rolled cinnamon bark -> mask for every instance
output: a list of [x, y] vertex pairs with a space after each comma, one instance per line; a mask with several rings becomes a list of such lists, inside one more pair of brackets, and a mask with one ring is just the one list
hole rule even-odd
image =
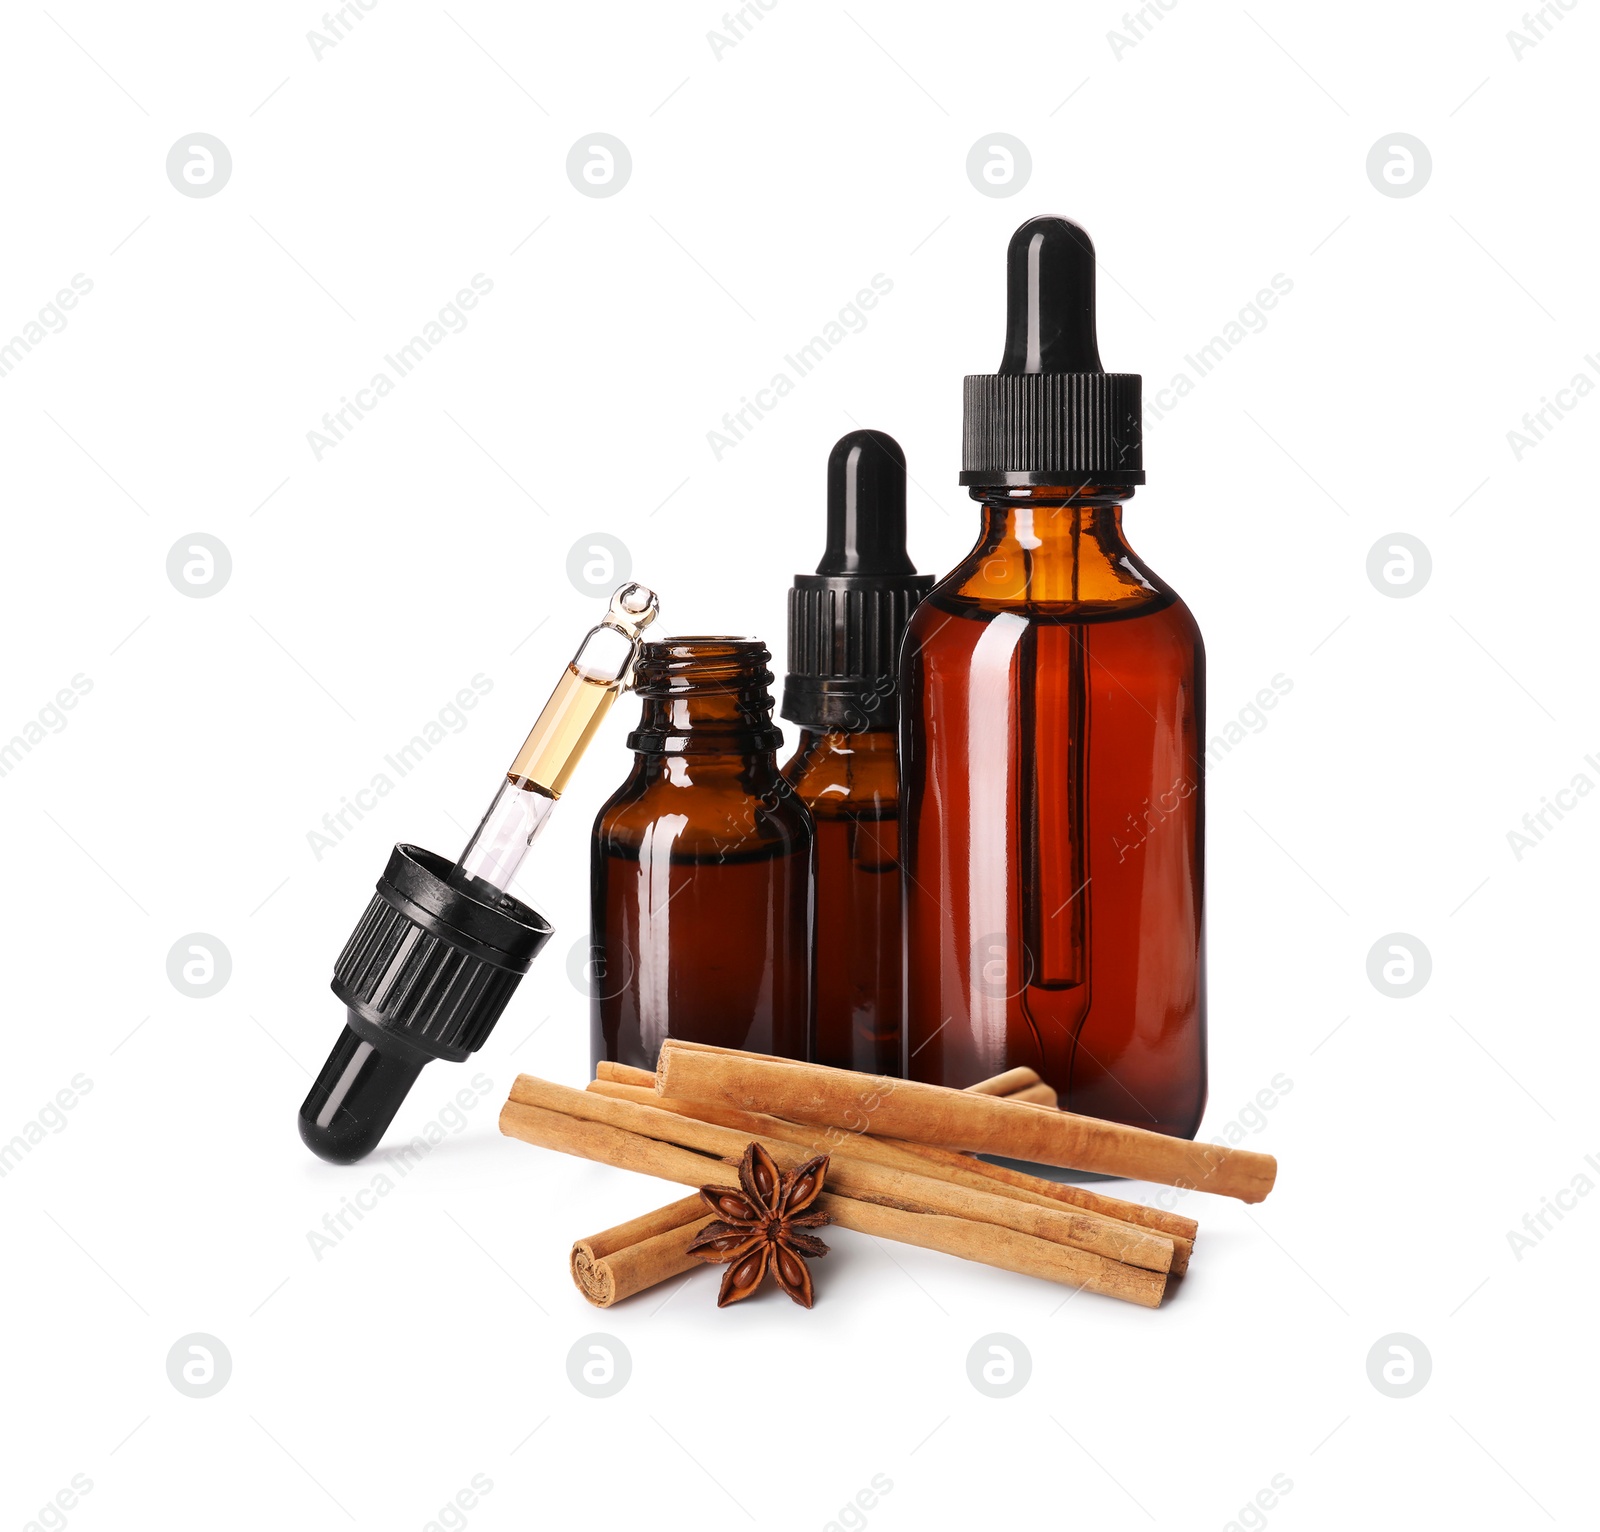
[[965, 1088], [969, 1093], [996, 1096], [1016, 1102], [1024, 1102], [1052, 1107], [1058, 1107], [1058, 1097], [1055, 1089], [1043, 1081], [1036, 1071], [1026, 1066], [1019, 1066]]
[[[874, 1140], [910, 1153], [932, 1167], [941, 1167], [949, 1172], [975, 1175], [985, 1183], [1020, 1194], [1073, 1205], [1159, 1232], [1173, 1239], [1180, 1258], [1174, 1261], [1173, 1274], [1178, 1275], [1185, 1269], [1200, 1227], [1195, 1220], [1141, 1203], [1113, 1197], [1076, 1184], [1056, 1182], [988, 1162], [966, 1153], [891, 1139]], [[929, 1168], [922, 1173], [941, 1174], [941, 1169]]]
[[[647, 1105], [556, 1085], [524, 1075], [514, 1081], [509, 1099], [518, 1103], [550, 1107], [736, 1163], [753, 1137], [761, 1141], [785, 1170], [820, 1152], [832, 1155], [827, 1183], [838, 1193], [862, 1201], [992, 1223], [1151, 1270], [1169, 1272], [1174, 1256], [1173, 1242], [1164, 1236], [1095, 1214], [1059, 1205], [1042, 1206], [985, 1190], [976, 1190], [858, 1157], [852, 1141], [833, 1146], [804, 1142], [805, 1130], [784, 1124], [788, 1137], [760, 1129], [777, 1120], [733, 1129]], [[793, 1136], [803, 1136], [797, 1148]]]
[[[1057, 1093], [1031, 1068], [1020, 1066], [965, 1088], [970, 1092], [1003, 1097], [1010, 1100], [1057, 1106]], [[596, 1064], [595, 1079], [614, 1083], [655, 1087], [655, 1072], [603, 1059]], [[740, 1050], [737, 1056], [752, 1058], [774, 1057]]]
[[[1059, 1105], [1057, 1093], [1054, 1088], [1041, 1080], [1037, 1083], [1002, 1095], [1001, 1098], [1015, 1103], [1036, 1105], [1056, 1109]], [[980, 1094], [986, 1093], [976, 1091], [975, 1087], [966, 1088]]]
[[[876, 1145], [888, 1149], [893, 1157], [884, 1161], [921, 1173], [981, 1189], [1000, 1191], [1046, 1204], [1063, 1203], [1164, 1234], [1173, 1239], [1175, 1250], [1171, 1275], [1178, 1276], [1187, 1270], [1199, 1226], [1194, 1219], [1071, 1184], [1056, 1182], [978, 1159], [970, 1154], [898, 1140], [878, 1139], [862, 1134], [849, 1139], [856, 1151], [877, 1159]], [[672, 1110], [731, 1127], [748, 1126], [776, 1120], [760, 1114], [739, 1113], [707, 1102], [660, 1101]], [[646, 1085], [654, 1095], [656, 1074], [631, 1066], [603, 1061], [596, 1066], [597, 1084], [589, 1088], [609, 1094], [612, 1084], [636, 1088]], [[1039, 1081], [1035, 1071], [1023, 1067], [966, 1089], [975, 1093], [992, 1093], [983, 1089], [1007, 1081], [1028, 1090], [1026, 1080]], [[817, 1137], [794, 1141], [819, 1144], [813, 1152], [825, 1152], [830, 1142]], [[762, 1058], [770, 1056], [741, 1052], [742, 1057]], [[629, 1093], [626, 1098], [642, 1102], [645, 1097]]]
[[[981, 1172], [993, 1168], [962, 1154], [930, 1159], [919, 1153], [921, 1147], [854, 1135], [792, 1123], [774, 1116], [661, 1097], [641, 1087], [596, 1079], [586, 1093], [662, 1110], [734, 1131], [730, 1144], [755, 1137], [794, 1145], [810, 1154], [826, 1153], [834, 1157], [828, 1183], [848, 1194], [853, 1163], [864, 1161], [899, 1175], [941, 1181], [979, 1194], [984, 1198], [999, 1197], [1061, 1212], [1069, 1209], [1064, 1200], [1037, 1192], [1030, 1186], [991, 1180]], [[1133, 1264], [1148, 1265], [1148, 1260], [1136, 1252], [1147, 1252], [1157, 1268], [1180, 1276], [1187, 1268], [1193, 1245], [1193, 1234], [1173, 1236], [1118, 1216], [1109, 1206], [1074, 1207], [1084, 1222], [1061, 1225], [1011, 1215], [1006, 1221], [1025, 1232], [1070, 1235], [1069, 1242]], [[862, 1194], [903, 1191], [903, 1184], [869, 1176], [870, 1190]], [[970, 1217], [974, 1206], [991, 1215], [996, 1211], [991, 1203], [960, 1203], [948, 1209]], [[1145, 1245], [1146, 1237], [1170, 1241], [1170, 1261], [1163, 1245]], [[1137, 1207], [1106, 1198], [1098, 1201], [1120, 1207]], [[1017, 1175], [1018, 1183], [1040, 1180]]]
[[1010, 1096], [1016, 1091], [1032, 1087], [1041, 1081], [1037, 1072], [1025, 1066], [1019, 1066], [965, 1088], [973, 1093], [1000, 1096]]
[[686, 1251], [689, 1241], [714, 1217], [696, 1194], [574, 1243], [569, 1261], [574, 1282], [589, 1302], [602, 1309], [704, 1263]]
[[1071, 1113], [1045, 1111], [995, 1098], [912, 1081], [895, 1080], [786, 1060], [750, 1057], [670, 1039], [661, 1048], [656, 1084], [659, 1094], [782, 1116], [790, 1120], [915, 1142], [1197, 1189], [1257, 1203], [1271, 1192], [1277, 1161], [1269, 1155], [1198, 1143]]
[[[1018, 1231], [1010, 1227], [942, 1213], [922, 1205], [893, 1206], [838, 1193], [824, 1193], [819, 1203], [841, 1227], [954, 1254], [1000, 1268], [1111, 1296], [1148, 1307], [1158, 1307], [1166, 1286], [1166, 1273], [1120, 1263], [1095, 1253]], [[588, 1103], [588, 1108], [646, 1110], [521, 1076], [500, 1115], [500, 1131], [533, 1144], [693, 1186], [727, 1178], [735, 1158], [721, 1159], [563, 1109]], [[805, 1157], [787, 1144], [767, 1144], [779, 1164], [787, 1169]]]
[[634, 1086], [647, 1085], [654, 1090], [655, 1075], [652, 1071], [613, 1061], [601, 1060], [595, 1066], [595, 1079], [599, 1081]]

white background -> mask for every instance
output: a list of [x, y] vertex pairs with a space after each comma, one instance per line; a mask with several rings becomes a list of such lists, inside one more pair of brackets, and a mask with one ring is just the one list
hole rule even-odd
[[[22, 1528], [78, 1474], [93, 1488], [44, 1526], [424, 1528], [480, 1473], [494, 1488], [446, 1524], [826, 1527], [879, 1474], [893, 1489], [843, 1524], [1225, 1528], [1280, 1474], [1293, 1488], [1242, 1526], [1585, 1524], [1599, 1196], [1581, 1197], [1517, 1254], [1507, 1234], [1595, 1165], [1594, 854], [1600, 803], [1585, 797], [1518, 859], [1506, 834], [1580, 773], [1600, 782], [1592, 672], [1593, 398], [1517, 459], [1506, 434], [1579, 371], [1600, 377], [1592, 247], [1594, 11], [1581, 4], [1517, 58], [1517, 4], [1172, 7], [1130, 48], [1118, 6], [777, 5], [718, 58], [714, 5], [377, 5], [317, 59], [314, 6], [60, 4], [6, 9], [1, 343], [82, 272], [94, 290], [0, 381], [7, 562], [0, 738], [22, 731], [77, 674], [93, 687], [0, 781], [7, 992], [0, 1137], [23, 1132], [78, 1075], [92, 1082], [3, 1178], [3, 1525]], [[1189, 1196], [1202, 1230], [1191, 1276], [1157, 1313], [839, 1233], [809, 1314], [775, 1294], [719, 1314], [709, 1271], [603, 1314], [583, 1304], [565, 1274], [570, 1242], [682, 1193], [501, 1139], [494, 1117], [517, 1070], [582, 1083], [588, 1011], [566, 960], [587, 929], [587, 838], [595, 809], [627, 770], [625, 702], [588, 759], [523, 880], [559, 929], [473, 1069], [429, 1068], [395, 1127], [419, 1133], [480, 1070], [493, 1082], [437, 1150], [319, 1261], [307, 1234], [390, 1162], [330, 1168], [300, 1146], [290, 1120], [342, 1019], [327, 976], [395, 839], [455, 853], [599, 601], [568, 581], [568, 549], [606, 531], [664, 598], [663, 631], [781, 634], [787, 581], [820, 555], [826, 451], [857, 423], [892, 431], [910, 460], [913, 556], [941, 573], [970, 546], [977, 517], [958, 486], [960, 378], [999, 360], [1006, 237], [1041, 210], [1077, 217], [1098, 241], [1103, 358], [1160, 386], [1280, 272], [1293, 292], [1159, 424], [1126, 523], [1133, 545], [1188, 598], [1207, 638], [1213, 734], [1281, 673], [1293, 690], [1210, 774], [1211, 1138], [1280, 1074], [1293, 1082], [1248, 1140], [1281, 1158], [1280, 1190], [1259, 1208]], [[705, 435], [879, 272], [891, 294], [720, 462]], [[493, 292], [320, 462], [306, 435], [479, 272]], [[422, 765], [319, 859], [307, 835], [480, 673], [493, 689]], [[629, 146], [633, 177], [613, 198], [580, 196], [564, 173], [569, 147], [599, 131]], [[228, 145], [232, 179], [212, 198], [180, 196], [164, 173], [169, 147], [200, 131]], [[1002, 131], [1029, 146], [1032, 178], [1014, 197], [980, 196], [964, 171], [973, 144]], [[168, 1383], [168, 1348], [193, 1331], [220, 1338], [233, 1358], [226, 1388], [193, 1400]], [[1382, 196], [1365, 173], [1369, 149], [1399, 131], [1429, 147], [1433, 175], [1417, 196]], [[1395, 1331], [1426, 1345], [1433, 1376], [1412, 1398], [1389, 1399], [1367, 1380], [1368, 1350]], [[565, 1358], [592, 1331], [626, 1344], [632, 1379], [605, 1401], [574, 1391]], [[1427, 586], [1397, 600], [1368, 580], [1368, 550], [1394, 532], [1421, 539], [1433, 561]], [[968, 1383], [968, 1349], [998, 1331], [1032, 1355], [1028, 1387], [995, 1401]], [[1398, 931], [1432, 954], [1428, 985], [1402, 1001], [1368, 981], [1368, 950]], [[168, 981], [168, 949], [196, 931], [227, 947], [232, 978], [207, 1000]], [[197, 532], [227, 546], [231, 580], [190, 600], [166, 576], [168, 549]]]

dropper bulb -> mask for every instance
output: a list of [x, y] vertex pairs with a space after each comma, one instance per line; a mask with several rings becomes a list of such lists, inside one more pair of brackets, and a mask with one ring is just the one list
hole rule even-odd
[[381, 1051], [346, 1025], [300, 1109], [297, 1126], [303, 1142], [322, 1159], [339, 1164], [354, 1163], [376, 1148], [428, 1058], [397, 1041], [390, 1052]]
[[1085, 231], [1070, 220], [1056, 216], [1040, 216], [1023, 223], [1012, 236], [1007, 253], [1007, 334], [999, 374], [1102, 373], [1096, 338], [1094, 245]]
[[906, 468], [904, 454], [895, 439], [882, 431], [863, 429], [846, 434], [834, 446], [828, 459], [827, 549], [815, 572], [819, 575], [904, 576], [916, 573], [906, 551]]

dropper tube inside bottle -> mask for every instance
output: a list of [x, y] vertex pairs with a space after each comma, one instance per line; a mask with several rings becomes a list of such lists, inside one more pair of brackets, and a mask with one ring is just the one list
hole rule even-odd
[[[1054, 481], [1037, 460], [996, 472], [963, 472], [972, 494], [1011, 524], [1023, 598], [1036, 616], [1019, 643], [1019, 815], [1021, 831], [1021, 950], [1025, 969], [1018, 1000], [1051, 1080], [1069, 1083], [1079, 1035], [1091, 998], [1089, 864], [1086, 831], [1089, 772], [1090, 685], [1088, 635], [1083, 623], [1051, 621], [1052, 612], [1080, 611], [1081, 530], [1107, 490], [1069, 474]], [[1029, 219], [1007, 245], [1007, 335], [998, 373], [991, 379], [968, 379], [1007, 404], [1037, 404], [1030, 390], [1044, 390], [1082, 410], [1092, 430], [1068, 420], [1062, 440], [1087, 442], [1116, 421], [1112, 380], [1103, 371], [1096, 334], [1094, 248], [1086, 232], [1065, 218]], [[1143, 482], [1143, 471], [1132, 461], [1127, 472], [1108, 476], [1106, 483]], [[1052, 1025], [1040, 1025], [1031, 1000], [1044, 990]], [[1047, 436], [1042, 444], [1047, 453], [1060, 445]]]

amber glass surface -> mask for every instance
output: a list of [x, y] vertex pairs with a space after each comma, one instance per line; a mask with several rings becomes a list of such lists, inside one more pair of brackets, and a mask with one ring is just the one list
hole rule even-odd
[[1203, 646], [1185, 604], [1127, 547], [1120, 523], [1125, 490], [1068, 492], [982, 490], [983, 530], [977, 546], [914, 613], [902, 654], [902, 826], [906, 911], [906, 1064], [909, 1077], [961, 1088], [1017, 1064], [1037, 1068], [1069, 1109], [1190, 1138], [1199, 1125], [1206, 1097], [1203, 941]]
[[799, 1058], [809, 1057], [812, 1004], [811, 920], [814, 843], [812, 817], [777, 769], [775, 750], [782, 736], [771, 724], [769, 652], [755, 640], [689, 637], [645, 645], [635, 675], [643, 705], [639, 728], [628, 739], [635, 752], [633, 770], [598, 815], [592, 853], [592, 1062], [605, 1059], [651, 1069], [666, 1036]]
[[815, 943], [816, 987], [815, 1062], [895, 1077], [901, 1072], [901, 903], [899, 869], [898, 782], [895, 735], [888, 731], [852, 732], [802, 730], [797, 750], [782, 770], [812, 814], [816, 829], [817, 863]]

